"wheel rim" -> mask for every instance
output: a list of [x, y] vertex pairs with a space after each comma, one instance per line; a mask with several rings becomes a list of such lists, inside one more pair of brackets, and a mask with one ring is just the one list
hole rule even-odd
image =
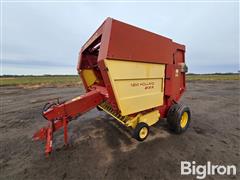
[[188, 120], [188, 113], [186, 112], [185, 111], [182, 115], [180, 123], [180, 125], [183, 129], [187, 124]]
[[148, 129], [145, 127], [144, 127], [140, 130], [139, 135], [139, 136], [142, 140], [143, 139], [147, 136], [148, 132]]

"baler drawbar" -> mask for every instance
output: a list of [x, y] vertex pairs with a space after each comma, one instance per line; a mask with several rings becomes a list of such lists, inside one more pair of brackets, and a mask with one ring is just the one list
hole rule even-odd
[[46, 140], [45, 154], [46, 152], [47, 156], [52, 150], [53, 133], [58, 130], [58, 129], [63, 127], [64, 129], [64, 142], [66, 146], [68, 142], [68, 132], [67, 128], [68, 124], [71, 120], [75, 119], [82, 114], [94, 108], [99, 104], [106, 99], [107, 95], [107, 92], [102, 88], [97, 86], [93, 86], [91, 91], [90, 91], [84, 95], [75, 98], [69, 101], [61, 103], [57, 104], [59, 103], [45, 104], [50, 106], [45, 109], [44, 107], [43, 114], [42, 114], [45, 119], [49, 121], [49, 123], [47, 127], [43, 127], [37, 132], [33, 135], [34, 140]]
[[139, 141], [145, 140], [149, 133], [149, 127], [158, 122], [160, 118], [166, 118], [170, 128], [177, 133], [182, 133], [188, 128], [191, 120], [191, 114], [188, 107], [177, 103], [184, 92], [186, 88], [185, 83], [185, 74], [187, 71], [187, 67], [185, 63], [185, 46], [174, 42], [170, 39], [124, 23], [108, 17], [104, 22], [83, 46], [79, 54], [78, 66], [77, 69], [87, 93], [66, 102], [48, 103], [44, 106], [42, 114], [45, 119], [48, 120], [48, 125], [42, 128], [33, 135], [34, 140], [46, 140], [45, 153], [47, 155], [52, 152], [53, 138], [54, 132], [63, 127], [64, 131], [64, 143], [68, 145], [68, 123], [88, 111], [96, 107], [114, 117], [117, 121], [133, 130], [133, 137]]

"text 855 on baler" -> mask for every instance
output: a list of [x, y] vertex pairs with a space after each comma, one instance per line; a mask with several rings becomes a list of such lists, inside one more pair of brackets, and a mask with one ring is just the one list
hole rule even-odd
[[55, 103], [47, 105], [43, 112], [43, 117], [49, 121], [48, 125], [42, 128], [37, 132], [33, 136], [35, 140], [46, 140], [45, 153], [48, 155], [52, 150], [53, 133], [62, 127], [64, 130], [64, 141], [66, 145], [68, 140], [67, 128], [69, 122], [86, 112], [96, 107], [104, 111], [113, 117], [122, 124], [132, 129], [133, 133], [133, 137], [140, 141], [146, 140], [149, 132], [149, 127], [159, 121], [160, 118], [166, 118], [171, 129], [177, 133], [182, 133], [188, 128], [191, 117], [190, 111], [188, 107], [177, 103], [185, 90], [185, 74], [187, 71], [187, 67], [185, 63], [185, 46], [174, 42], [170, 39], [116, 20], [108, 17], [97, 30], [83, 46], [79, 54], [79, 60], [77, 69], [87, 93], [71, 100], [61, 103]]

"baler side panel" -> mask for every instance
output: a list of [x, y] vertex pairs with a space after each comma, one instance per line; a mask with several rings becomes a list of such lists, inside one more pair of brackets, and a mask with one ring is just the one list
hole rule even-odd
[[118, 107], [121, 112], [123, 116], [131, 114], [149, 109], [163, 105], [164, 83], [165, 69], [165, 65], [161, 64], [146, 63], [125, 61], [113, 60], [106, 59], [105, 63], [108, 69], [108, 75], [110, 79], [114, 92], [117, 101]]

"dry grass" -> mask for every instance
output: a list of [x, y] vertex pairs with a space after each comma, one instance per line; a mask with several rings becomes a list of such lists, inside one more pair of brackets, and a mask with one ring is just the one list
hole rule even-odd
[[[59, 87], [74, 86], [78, 86], [82, 83], [81, 82], [80, 78], [76, 75], [60, 75], [54, 76], [12, 76], [8, 77], [4, 76], [0, 77], [0, 86], [17, 86], [25, 88], [30, 88], [49, 87]], [[238, 74], [211, 74], [195, 75], [190, 74], [192, 75], [187, 75], [187, 80], [193, 81], [204, 80], [210, 81], [229, 80], [240, 80], [240, 75]]]
[[0, 77], [0, 86], [17, 86], [25, 88], [36, 88], [43, 87], [56, 86], [60, 87], [71, 86], [76, 86], [82, 83], [79, 77], [78, 76], [68, 75], [63, 75], [61, 76], [25, 76], [7, 77]]

